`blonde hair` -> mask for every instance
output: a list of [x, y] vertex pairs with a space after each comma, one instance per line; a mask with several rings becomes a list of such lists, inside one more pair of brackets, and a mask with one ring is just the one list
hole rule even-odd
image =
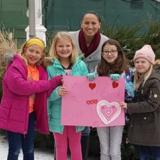
[[135, 70], [134, 80], [134, 84], [136, 91], [142, 83], [143, 86], [147, 80], [150, 76], [152, 72], [153, 68], [153, 64], [151, 64], [149, 69], [148, 70], [148, 71], [143, 74], [141, 74], [136, 71]]
[[76, 59], [78, 55], [77, 56], [77, 51], [74, 43], [70, 35], [68, 34], [70, 33], [64, 32], [59, 32], [54, 36], [54, 40], [53, 38], [52, 43], [49, 51], [49, 55], [54, 59], [59, 59], [59, 58], [56, 51], [56, 46], [58, 41], [62, 39], [65, 39], [70, 41], [72, 46], [72, 53], [70, 59], [71, 63], [75, 63]]

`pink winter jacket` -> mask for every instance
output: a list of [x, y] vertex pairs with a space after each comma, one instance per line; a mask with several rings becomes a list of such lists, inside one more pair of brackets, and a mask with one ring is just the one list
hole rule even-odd
[[39, 66], [38, 68], [39, 70], [40, 80], [38, 81], [27, 80], [27, 67], [23, 59], [17, 54], [14, 57], [10, 63], [7, 68], [7, 70], [3, 78], [2, 86], [3, 90], [3, 94], [0, 105], [0, 128], [6, 130], [19, 133], [25, 134], [27, 133], [29, 112], [28, 114], [29, 107], [28, 109], [29, 96], [33, 94], [36, 94], [35, 103], [35, 108], [34, 108], [36, 116], [36, 128], [40, 133], [44, 133], [47, 134], [48, 132], [48, 126], [47, 105], [47, 99], [48, 93], [52, 93], [50, 92], [59, 85], [61, 84], [61, 76], [58, 76], [50, 80], [47, 80], [47, 73], [43, 67]]

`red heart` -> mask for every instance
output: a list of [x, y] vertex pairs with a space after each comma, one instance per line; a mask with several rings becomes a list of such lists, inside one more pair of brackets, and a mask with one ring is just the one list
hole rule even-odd
[[96, 83], [89, 83], [90, 90], [91, 88], [92, 90], [96, 87]]
[[119, 85], [119, 83], [115, 81], [112, 82], [112, 87], [115, 88], [117, 88]]

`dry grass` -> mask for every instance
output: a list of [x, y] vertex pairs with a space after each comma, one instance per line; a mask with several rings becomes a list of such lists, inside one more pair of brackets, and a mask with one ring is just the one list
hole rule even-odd
[[6, 31], [2, 30], [0, 30], [0, 77], [1, 77], [4, 70], [8, 62], [6, 60], [6, 55], [9, 56], [11, 56], [16, 52], [17, 48], [17, 44], [15, 40], [14, 41], [13, 33], [10, 33]]

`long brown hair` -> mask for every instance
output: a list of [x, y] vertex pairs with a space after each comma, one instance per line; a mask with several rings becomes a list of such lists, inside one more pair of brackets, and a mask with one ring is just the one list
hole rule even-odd
[[[101, 55], [101, 60], [97, 68], [97, 72], [99, 75], [100, 76], [107, 76], [105, 75], [116, 73], [121, 74], [123, 72], [128, 70], [128, 61], [125, 55], [126, 54], [124, 54], [119, 42], [113, 39], [108, 39], [110, 40], [105, 41], [103, 45], [102, 44]], [[118, 52], [118, 56], [114, 63], [112, 64], [109, 63], [104, 59], [102, 54], [105, 46], [107, 44], [108, 44], [116, 46]]]

